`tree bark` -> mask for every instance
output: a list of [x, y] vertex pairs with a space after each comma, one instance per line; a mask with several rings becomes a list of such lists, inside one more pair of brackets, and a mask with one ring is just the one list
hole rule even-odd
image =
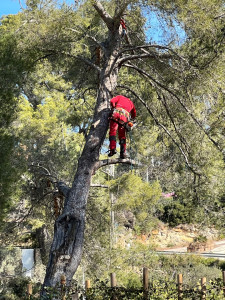
[[[88, 135], [86, 141], [83, 151], [78, 163], [78, 168], [71, 189], [66, 190], [66, 195], [63, 213], [58, 218], [55, 223], [54, 230], [54, 235], [52, 244], [44, 282], [42, 292], [44, 295], [44, 286], [55, 286], [60, 280], [62, 274], [66, 274], [67, 283], [69, 283], [77, 269], [81, 260], [82, 254], [85, 225], [85, 213], [88, 195], [90, 187], [92, 175], [98, 165], [100, 150], [106, 136], [109, 121], [111, 92], [115, 89], [117, 83], [118, 67], [116, 63], [116, 58], [119, 50], [120, 38], [121, 34], [119, 30], [119, 25], [112, 27], [112, 20], [108, 15], [104, 22], [108, 22], [109, 34], [107, 42], [108, 47], [105, 48], [105, 62], [99, 77], [99, 86], [93, 122]], [[104, 10], [100, 12], [104, 15]]]

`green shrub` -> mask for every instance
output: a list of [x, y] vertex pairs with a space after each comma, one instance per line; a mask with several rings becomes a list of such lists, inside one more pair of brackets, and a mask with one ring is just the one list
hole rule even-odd
[[162, 216], [160, 216], [160, 220], [164, 222], [169, 224], [169, 226], [173, 227], [178, 225], [181, 224], [188, 224], [191, 222], [193, 215], [193, 208], [192, 208], [189, 206], [188, 205], [177, 202], [174, 202], [169, 204], [164, 207]]

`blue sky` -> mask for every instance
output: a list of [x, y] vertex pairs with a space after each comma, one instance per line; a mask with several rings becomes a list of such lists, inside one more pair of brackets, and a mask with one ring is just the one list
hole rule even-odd
[[[165, 38], [165, 36], [169, 37], [170, 31], [166, 24], [162, 24], [163, 20], [157, 17], [157, 13], [151, 12], [151, 16], [146, 23], [146, 31], [147, 37], [151, 37], [152, 38], [148, 40], [152, 42], [162, 43]], [[4, 15], [12, 14], [16, 14], [22, 10], [22, 8], [25, 8], [26, 6], [25, 4], [26, 0], [0, 0], [1, 1], [0, 6], [0, 18]], [[178, 43], [180, 43], [184, 42], [185, 38], [185, 33], [178, 24], [175, 26], [178, 32], [179, 38], [182, 40]], [[68, 4], [74, 4], [75, 0], [58, 0], [58, 2], [65, 2]], [[150, 19], [150, 23], [148, 23], [149, 21]]]
[[[0, 9], [0, 16], [11, 14], [17, 14], [21, 9], [19, 2], [19, 0], [1, 0]], [[24, 5], [24, 1], [22, 0], [21, 3], [23, 5]]]
[[[25, 0], [0, 0], [1, 1], [0, 6], [0, 17], [2, 17], [4, 15], [13, 14], [17, 14], [21, 9], [20, 3], [25, 9]], [[73, 4], [74, 2], [74, 0], [66, 0], [65, 2], [69, 4]], [[63, 2], [63, 0], [59, 1], [62, 2]]]

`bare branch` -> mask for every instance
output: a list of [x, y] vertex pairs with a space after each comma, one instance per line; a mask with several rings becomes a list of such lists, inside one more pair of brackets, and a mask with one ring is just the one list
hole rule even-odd
[[184, 60], [185, 60], [184, 58], [179, 55], [179, 54], [169, 47], [168, 46], [164, 46], [156, 44], [146, 44], [144, 45], [134, 46], [130, 47], [126, 47], [119, 52], [119, 54], [123, 54], [122, 53], [134, 50], [140, 50], [138, 49], [142, 50], [148, 48], [155, 48], [163, 50], [167, 50], [174, 54], [180, 58]]
[[88, 59], [78, 55], [77, 56], [66, 52], [61, 52], [61, 54], [63, 54], [69, 57], [71, 57], [75, 59], [81, 60], [87, 64], [88, 65], [95, 69], [100, 73], [101, 71], [101, 69], [95, 64]]
[[19, 4], [21, 9], [24, 10], [24, 7], [22, 5], [21, 0], [19, 0]]
[[222, 14], [218, 16], [214, 17], [214, 20], [219, 19], [225, 17], [225, 13]]
[[[166, 50], [174, 54], [174, 57], [176, 57], [190, 67], [192, 67], [186, 59], [180, 55], [175, 51], [169, 47], [156, 44], [147, 45], [146, 43], [146, 45], [134, 46], [130, 47], [126, 47], [120, 51], [119, 52], [116, 58], [116, 59], [121, 56], [124, 52], [130, 52], [136, 50], [141, 50], [146, 54], [152, 55], [151, 54], [151, 52], [150, 52], [144, 49], [153, 48], [154, 48], [162, 50]], [[157, 55], [156, 56], [156, 57], [158, 56], [157, 53], [153, 52], [152, 53]]]
[[96, 188], [108, 188], [109, 186], [108, 185], [96, 184], [91, 184], [90, 188], [91, 187]]
[[115, 159], [107, 159], [98, 161], [95, 166], [94, 171], [96, 171], [100, 168], [104, 166], [110, 165], [112, 164], [116, 164], [120, 163], [130, 165], [139, 165], [138, 163], [133, 160], [126, 158], [128, 159], [113, 158]]
[[85, 62], [85, 63], [93, 68], [99, 73], [101, 72], [101, 70], [98, 66], [88, 59], [78, 55], [77, 56], [75, 55], [70, 54], [72, 53], [66, 52], [59, 52], [59, 51], [57, 52], [53, 50], [47, 50], [52, 52], [50, 52], [50, 53], [38, 58], [33, 62], [35, 63], [50, 56], [59, 54], [74, 58], [75, 59], [81, 60], [81, 61]]
[[29, 167], [38, 168], [42, 170], [43, 171], [44, 171], [43, 175], [46, 176], [50, 176], [55, 179], [57, 179], [57, 177], [51, 174], [49, 170], [47, 168], [43, 166], [38, 163], [37, 164], [31, 163], [29, 166]]

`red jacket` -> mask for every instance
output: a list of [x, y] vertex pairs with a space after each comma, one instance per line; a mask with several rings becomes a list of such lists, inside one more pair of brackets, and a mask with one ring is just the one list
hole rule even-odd
[[122, 18], [120, 21], [120, 23], [122, 27], [122, 28], [126, 30], [126, 27], [125, 22]]
[[132, 101], [128, 98], [121, 95], [118, 95], [110, 100], [110, 103], [113, 108], [115, 108], [120, 107], [124, 109], [128, 112], [130, 113], [132, 119], [133, 117], [133, 120], [136, 116], [136, 110], [134, 105]]

